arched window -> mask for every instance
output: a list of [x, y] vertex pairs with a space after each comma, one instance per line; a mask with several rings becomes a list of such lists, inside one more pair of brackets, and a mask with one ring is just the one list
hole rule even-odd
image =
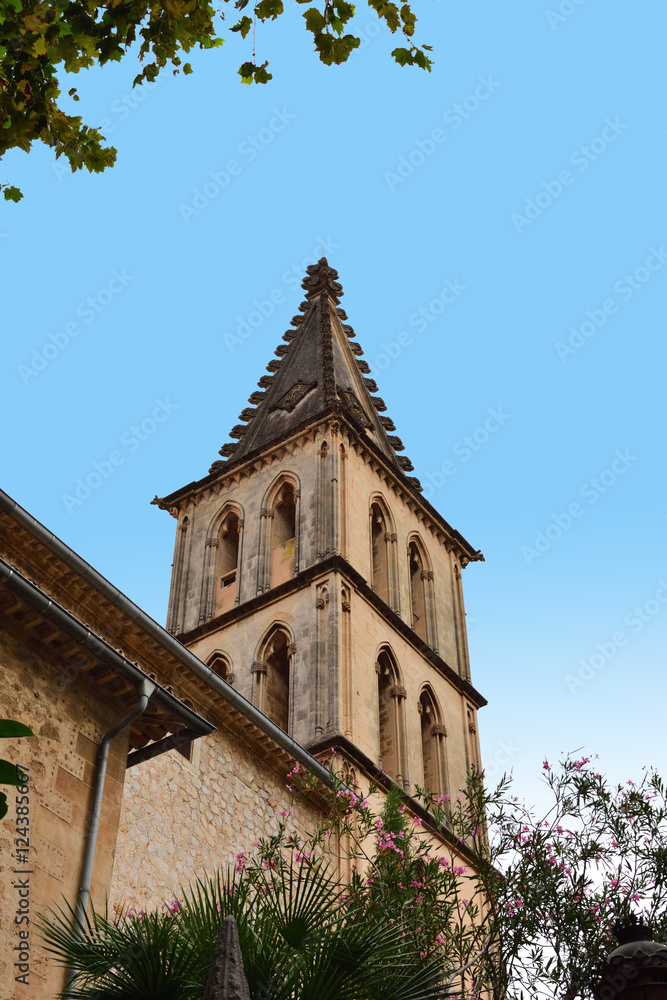
[[236, 597], [240, 533], [239, 528], [239, 517], [235, 511], [231, 511], [225, 516], [218, 533], [218, 542], [216, 558], [216, 565], [215, 615], [219, 615], [233, 607]]
[[385, 603], [389, 603], [389, 560], [386, 518], [379, 504], [373, 503], [371, 508], [370, 531], [371, 529], [372, 587], [376, 593]]
[[437, 796], [446, 794], [447, 787], [444, 748], [445, 728], [441, 721], [435, 698], [431, 690], [427, 686], [421, 693], [418, 706], [420, 715], [421, 729], [421, 739], [424, 785], [425, 790]]
[[403, 783], [405, 779], [403, 763], [405, 759], [403, 743], [402, 710], [402, 702], [405, 697], [405, 690], [398, 682], [398, 672], [391, 655], [386, 649], [379, 653], [376, 669], [378, 678], [379, 760], [381, 768], [398, 783]]
[[231, 684], [234, 678], [231, 670], [231, 666], [228, 658], [219, 652], [214, 652], [207, 661], [208, 667], [224, 680]]
[[242, 589], [243, 543], [244, 517], [242, 507], [235, 502], [224, 502], [214, 515], [209, 523], [204, 542], [204, 556], [200, 598], [199, 619], [200, 624], [227, 611], [239, 603]]
[[416, 633], [424, 642], [428, 642], [429, 638], [428, 634], [427, 603], [425, 585], [425, 579], [426, 575], [421, 552], [416, 542], [412, 541], [408, 547], [408, 556], [410, 580], [411, 612], [412, 619], [411, 623]]
[[294, 485], [290, 482], [284, 482], [274, 500], [271, 536], [271, 588], [292, 578], [295, 570], [296, 516], [296, 501]]
[[289, 731], [290, 711], [291, 638], [285, 628], [277, 627], [270, 634], [264, 645], [261, 660], [254, 664], [253, 672], [256, 676], [256, 703], [262, 712], [285, 732]]

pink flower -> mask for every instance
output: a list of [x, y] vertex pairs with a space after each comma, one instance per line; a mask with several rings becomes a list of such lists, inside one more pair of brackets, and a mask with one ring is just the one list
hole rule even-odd
[[422, 826], [422, 821], [420, 817], [414, 816], [412, 821], [418, 826]]

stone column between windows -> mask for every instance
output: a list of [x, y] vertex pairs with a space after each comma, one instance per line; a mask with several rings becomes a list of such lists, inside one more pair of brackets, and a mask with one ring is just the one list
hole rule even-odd
[[385, 540], [387, 564], [389, 593], [389, 602], [390, 606], [394, 612], [400, 615], [400, 591], [397, 554], [398, 546], [398, 537], [396, 532], [385, 532]]
[[394, 702], [394, 729], [396, 736], [396, 782], [406, 790], [410, 787], [407, 772], [407, 759], [403, 721], [403, 703], [406, 698], [406, 689], [399, 685], [393, 685], [390, 692], [392, 698]]
[[318, 453], [317, 501], [317, 550], [316, 555], [318, 560], [324, 559], [328, 552], [328, 476], [327, 472], [329, 447], [327, 442], [323, 440]]
[[470, 665], [468, 644], [467, 637], [467, 627], [463, 594], [462, 577], [462, 570], [468, 563], [467, 559], [461, 558], [461, 568], [455, 565], [455, 574], [458, 597], [459, 616], [460, 620], [463, 673], [462, 675], [466, 680], [470, 680]]
[[262, 661], [254, 661], [251, 667], [251, 676], [253, 680], [251, 694], [251, 701], [261, 712], [264, 708], [264, 694], [265, 680], [267, 672], [267, 665]]
[[330, 478], [329, 505], [331, 513], [331, 536], [329, 550], [332, 555], [340, 555], [340, 498], [339, 467], [340, 459], [338, 441], [339, 421], [331, 421], [330, 425], [331, 437], [331, 446], [329, 454], [329, 462], [330, 466], [329, 473]]
[[257, 575], [257, 594], [261, 594], [270, 588], [271, 556], [271, 520], [274, 516], [274, 512], [272, 508], [261, 508], [260, 513], [259, 544], [259, 555]]
[[205, 541], [202, 582], [200, 596], [199, 623], [208, 622], [213, 615], [215, 598], [215, 565], [217, 550], [219, 546], [219, 537], [207, 537]]
[[[169, 598], [169, 614], [167, 624], [167, 629], [170, 633], [175, 634], [182, 630], [183, 604], [183, 595], [187, 589], [186, 553], [189, 543], [189, 519], [186, 515], [177, 530]], [[189, 558], [187, 561], [189, 569]]]
[[238, 518], [238, 532], [239, 536], [237, 554], [236, 577], [236, 594], [234, 603], [237, 607], [241, 602], [241, 588], [243, 581], [243, 571], [244, 526], [245, 523], [243, 518]]
[[353, 716], [354, 708], [352, 673], [351, 642], [351, 592], [347, 587], [343, 587], [341, 593], [341, 653], [340, 657], [342, 669], [343, 730], [345, 737], [349, 739], [353, 739], [354, 720]]
[[427, 641], [435, 653], [439, 653], [438, 644], [437, 621], [435, 611], [434, 578], [434, 573], [430, 570], [421, 570], [421, 576], [425, 592], [425, 606], [427, 622]]
[[300, 567], [301, 522], [301, 490], [294, 490], [295, 514], [295, 537], [294, 564], [293, 577], [298, 574]]
[[324, 731], [326, 691], [327, 685], [329, 610], [330, 599], [328, 581], [316, 587], [316, 599], [315, 678], [314, 691], [310, 694], [314, 701], [314, 705], [311, 701], [311, 710], [314, 709], [315, 731], [315, 738], [321, 737]]

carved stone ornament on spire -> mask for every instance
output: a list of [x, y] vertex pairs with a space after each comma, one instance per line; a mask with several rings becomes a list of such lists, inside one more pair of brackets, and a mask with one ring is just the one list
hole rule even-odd
[[206, 983], [202, 1000], [250, 1000], [249, 988], [245, 977], [236, 921], [230, 914], [223, 921], [217, 940]]
[[316, 297], [321, 291], [326, 290], [332, 300], [337, 304], [343, 293], [342, 285], [337, 280], [339, 276], [337, 271], [329, 266], [326, 258], [322, 257], [317, 263], [307, 267], [307, 276], [301, 284], [306, 293], [306, 298], [310, 300]]

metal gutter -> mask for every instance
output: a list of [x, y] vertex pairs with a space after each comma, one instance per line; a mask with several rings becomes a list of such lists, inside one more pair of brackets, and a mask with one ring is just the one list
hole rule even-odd
[[289, 736], [236, 691], [98, 572], [4, 492], [0, 489], [0, 510], [7, 514], [28, 531], [60, 559], [149, 635], [196, 676], [205, 681], [212, 689], [289, 754], [328, 786], [333, 784], [328, 770], [299, 744]]
[[[149, 679], [146, 673], [85, 626], [73, 615], [51, 599], [17, 570], [0, 557], [0, 582], [24, 600], [33, 608], [68, 634], [83, 647], [91, 651], [97, 658], [137, 687]], [[172, 716], [185, 725], [192, 734], [191, 739], [214, 732], [216, 727], [190, 709], [158, 683], [153, 681], [153, 700]]]

